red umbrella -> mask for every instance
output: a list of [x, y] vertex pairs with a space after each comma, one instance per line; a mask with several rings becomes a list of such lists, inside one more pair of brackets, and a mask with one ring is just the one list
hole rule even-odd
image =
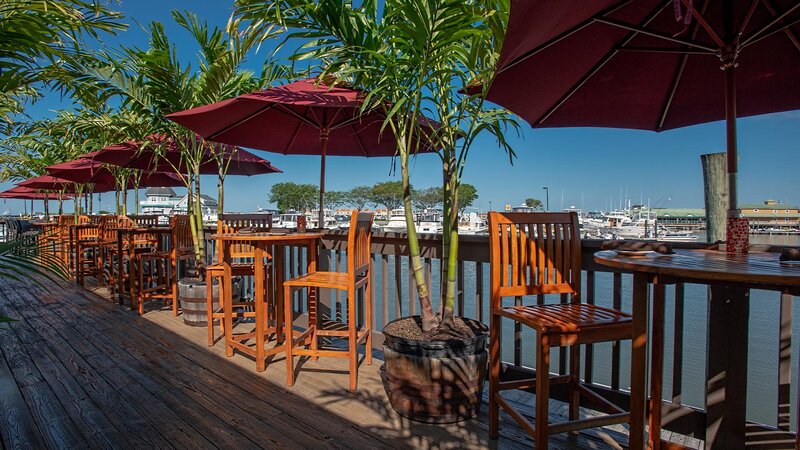
[[[140, 142], [131, 141], [109, 146], [85, 156], [97, 161], [146, 171], [169, 172], [174, 172], [176, 168], [180, 173], [185, 173], [187, 168], [181, 157], [179, 148], [162, 135], [152, 135], [147, 138], [151, 145], [158, 145], [166, 142], [166, 149], [158, 158], [152, 149]], [[267, 160], [247, 151], [229, 145], [213, 144], [213, 150], [209, 148], [199, 170], [201, 174], [219, 174], [218, 156], [222, 155], [222, 159], [228, 163], [226, 174], [251, 176], [255, 175], [282, 172]]]
[[[21, 199], [42, 200], [53, 199], [52, 195], [56, 195], [55, 193], [42, 191], [24, 187], [18, 186], [2, 192], [0, 192], [0, 198]], [[68, 199], [72, 198], [72, 195], [64, 194], [61, 199]]]
[[[110, 170], [100, 162], [90, 159], [85, 159], [85, 157], [93, 154], [87, 154], [78, 159], [46, 167], [46, 169], [50, 174], [73, 182], [86, 184], [91, 183], [96, 185], [115, 186], [116, 181], [114, 176]], [[132, 180], [128, 180], [126, 188], [132, 189], [137, 187], [164, 187], [181, 186], [184, 184], [180, 177], [172, 173], [158, 172], [145, 172], [140, 175], [139, 183], [135, 184]]]
[[565, 1], [517, 0], [512, 2], [511, 15], [496, 75], [487, 95], [489, 99], [514, 111], [535, 127], [592, 126], [645, 129], [657, 131], [723, 119], [727, 122], [729, 190], [729, 210], [735, 210], [737, 161], [736, 118], [800, 108], [800, 39], [800, 2], [792, 0], [755, 1], [749, 0], [707, 0], [700, 2], [685, 0], [630, 0]]
[[[192, 130], [207, 140], [285, 154], [322, 155], [320, 182], [320, 227], [323, 223], [323, 200], [326, 156], [394, 156], [397, 151], [395, 140], [390, 130], [381, 130], [385, 117], [377, 110], [361, 113], [361, 107], [365, 95], [362, 91], [339, 85], [331, 86], [318, 83], [315, 77], [252, 93], [215, 103], [171, 114], [166, 117]], [[425, 148], [421, 151], [432, 151], [436, 149]]]
[[[76, 193], [75, 182], [50, 175], [41, 175], [18, 183], [18, 186], [39, 190], [44, 190], [71, 193]], [[109, 188], [105, 185], [100, 185], [101, 188]]]

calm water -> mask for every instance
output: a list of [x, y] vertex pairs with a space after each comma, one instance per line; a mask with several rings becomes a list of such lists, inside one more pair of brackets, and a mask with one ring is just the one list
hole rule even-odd
[[[755, 290], [751, 294], [750, 338], [748, 374], [748, 419], [772, 425], [776, 424], [779, 310], [779, 293]], [[684, 353], [682, 403], [690, 405], [704, 407], [707, 298], [707, 286], [686, 284], [685, 288]], [[667, 287], [664, 391], [666, 397], [672, 393], [672, 356], [674, 313], [674, 288]], [[394, 278], [395, 268], [394, 257], [389, 258], [389, 320], [396, 318], [395, 303], [399, 289], [402, 299], [408, 299], [409, 283], [406, 257], [401, 259], [401, 274], [399, 282]], [[475, 297], [476, 291], [476, 268], [474, 263], [465, 263], [464, 283], [464, 316], [477, 317]], [[594, 370], [596, 383], [610, 384], [611, 344], [600, 344], [595, 346]], [[596, 304], [610, 307], [612, 295], [612, 274], [596, 273]], [[751, 243], [761, 243], [800, 246], [800, 236], [751, 236]], [[381, 269], [377, 263], [374, 270], [377, 275], [375, 297], [376, 327], [382, 327]], [[505, 360], [513, 361], [513, 325], [504, 325], [503, 354]], [[535, 367], [533, 351], [525, 351], [525, 345], [534, 343], [534, 332], [524, 329], [522, 362], [524, 366]], [[628, 386], [630, 343], [622, 343], [622, 355], [621, 386]], [[622, 293], [623, 309], [630, 311], [632, 277], [625, 275], [622, 280]], [[484, 318], [488, 317], [489, 265], [484, 263], [483, 275]], [[798, 384], [796, 371], [799, 345], [792, 346], [793, 391], [790, 399], [797, 398], [793, 388]], [[432, 297], [439, 298], [439, 286], [433, 276]], [[401, 307], [402, 315], [410, 314], [409, 302], [404, 300]], [[793, 322], [793, 335], [800, 336], [800, 320]], [[793, 307], [793, 316], [800, 319], [800, 301]], [[435, 260], [430, 270], [434, 274], [438, 273], [438, 265]], [[557, 367], [558, 356], [554, 354], [553, 360]], [[559, 302], [555, 296], [547, 302]], [[526, 303], [536, 300], [525, 299]]]

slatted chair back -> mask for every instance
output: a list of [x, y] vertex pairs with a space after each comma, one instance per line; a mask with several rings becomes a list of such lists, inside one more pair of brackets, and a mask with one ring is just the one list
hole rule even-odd
[[86, 223], [76, 227], [75, 236], [76, 240], [81, 241], [97, 241], [99, 234], [99, 226], [95, 224], [90, 223]]
[[[272, 228], [272, 214], [224, 214], [219, 217], [217, 225], [217, 234], [232, 234], [237, 232], [243, 228], [249, 228], [253, 229], [257, 232], [270, 232]], [[235, 260], [240, 259], [247, 259], [253, 257], [253, 246], [246, 242], [231, 242], [229, 245], [231, 258]], [[215, 251], [215, 261], [220, 261], [221, 259], [218, 253], [222, 247], [218, 241]]]
[[193, 239], [190, 226], [189, 215], [175, 215], [170, 218], [171, 239], [173, 255], [179, 256], [184, 255], [193, 254], [194, 248]]
[[103, 216], [97, 215], [90, 215], [88, 216], [87, 216], [89, 220], [89, 223], [95, 224], [99, 224], [100, 221]]
[[362, 276], [368, 275], [371, 261], [371, 242], [373, 218], [373, 214], [368, 212], [353, 211], [351, 217], [350, 226], [348, 234], [347, 259], [348, 276], [353, 280]]
[[139, 227], [144, 227], [155, 226], [159, 225], [159, 216], [155, 215], [129, 215], [128, 217]]
[[119, 227], [120, 217], [115, 215], [106, 215], [100, 217], [98, 224], [99, 229], [98, 232], [98, 240], [105, 243], [115, 241], [116, 233], [115, 229]]
[[572, 302], [578, 302], [580, 298], [581, 274], [581, 244], [578, 218], [576, 212], [560, 213], [511, 213], [489, 212], [489, 220], [492, 308], [502, 307], [502, 298], [511, 296], [516, 297], [549, 294], [572, 294]]

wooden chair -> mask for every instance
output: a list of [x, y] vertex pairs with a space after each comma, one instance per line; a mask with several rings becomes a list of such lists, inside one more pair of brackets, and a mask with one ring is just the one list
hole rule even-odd
[[[548, 449], [548, 435], [558, 433], [619, 423], [630, 423], [632, 434], [637, 429], [643, 433], [644, 425], [640, 419], [622, 410], [582, 385], [580, 381], [580, 345], [633, 339], [632, 317], [624, 312], [581, 302], [581, 245], [577, 213], [509, 213], [489, 212], [491, 283], [489, 378], [489, 434], [492, 439], [498, 438], [499, 428], [499, 408], [505, 409], [533, 438], [538, 449]], [[502, 319], [508, 319], [533, 329], [536, 334], [536, 376], [528, 380], [500, 381], [501, 365]], [[500, 395], [503, 390], [535, 387], [535, 424], [531, 424]], [[549, 423], [549, 395], [551, 383], [567, 383], [569, 397], [568, 422]], [[550, 377], [550, 351], [551, 347], [569, 348], [569, 374], [562, 376]], [[610, 415], [582, 419], [578, 417], [581, 396], [614, 412]], [[631, 372], [632, 395], [644, 396], [645, 373]], [[561, 294], [562, 303], [544, 304], [544, 294]], [[528, 306], [520, 304], [523, 296], [539, 296], [538, 304]], [[505, 297], [516, 297], [515, 306], [502, 306]]]
[[[133, 282], [134, 287], [132, 294], [136, 300], [136, 308], [140, 316], [144, 313], [144, 303], [149, 300], [162, 299], [167, 303], [171, 304], [174, 316], [178, 315], [177, 288], [181, 261], [190, 261], [195, 257], [194, 248], [188, 215], [177, 215], [170, 218], [170, 249], [158, 251], [136, 253], [132, 271], [134, 272]], [[152, 235], [150, 239], [154, 237], [157, 241], [158, 236]]]
[[[294, 356], [327, 357], [349, 358], [350, 390], [354, 392], [357, 388], [358, 365], [357, 360], [357, 346], [365, 343], [365, 361], [369, 366], [372, 362], [372, 305], [369, 286], [371, 262], [371, 232], [373, 217], [372, 213], [353, 211], [351, 218], [347, 244], [347, 272], [315, 272], [300, 276], [284, 282], [284, 307], [286, 334], [285, 342], [287, 369], [287, 384], [291, 387], [294, 383]], [[319, 326], [316, 314], [319, 288], [337, 289], [347, 291], [347, 322], [346, 329], [332, 329]], [[308, 328], [295, 337], [292, 326], [293, 322], [293, 304], [291, 297], [293, 292], [302, 289], [314, 289], [313, 303], [308, 306], [309, 316]], [[346, 351], [326, 349], [318, 349], [318, 338], [323, 337], [346, 337], [349, 345]], [[356, 292], [364, 288], [364, 326], [358, 330], [356, 308]], [[307, 291], [307, 298], [311, 298], [311, 293]], [[297, 348], [301, 346], [308, 348]]]
[[[99, 274], [97, 263], [98, 263], [99, 242], [98, 238], [99, 234], [99, 225], [92, 223], [84, 223], [74, 226], [74, 232], [73, 243], [75, 247], [75, 274], [77, 283], [84, 287], [85, 285], [85, 278], [87, 275], [91, 276]], [[98, 275], [98, 283], [100, 279]]]
[[[117, 255], [118, 248], [116, 240], [117, 236], [114, 234], [114, 242], [109, 242], [105, 249], [107, 259], [110, 265], [110, 277], [109, 287], [112, 297], [116, 294], [118, 280], [120, 275], [123, 281], [123, 286], [130, 286], [131, 275], [133, 271], [131, 267], [132, 261], [129, 261], [131, 254], [150, 253], [157, 249], [159, 242], [159, 237], [157, 233], [141, 233], [124, 239], [122, 243], [122, 253]], [[159, 223], [157, 216], [118, 216], [117, 221], [116, 228], [133, 228], [155, 226]], [[118, 272], [118, 264], [121, 257], [123, 264], [123, 269], [121, 276]], [[132, 304], [136, 302], [131, 298]]]
[[[214, 320], [219, 320], [220, 336], [224, 335], [224, 312], [222, 302], [215, 308], [213, 302], [213, 279], [218, 279], [219, 299], [223, 298], [223, 267], [221, 263], [222, 243], [218, 242], [215, 248], [214, 262], [206, 268], [207, 292], [207, 312], [208, 346], [213, 346], [215, 342]], [[272, 214], [223, 214], [218, 219], [217, 234], [235, 233], [244, 228], [250, 228], [260, 232], [270, 232], [272, 228]], [[233, 276], [243, 276], [254, 275], [253, 256], [253, 247], [245, 242], [231, 244], [230, 252], [233, 263], [231, 267]], [[234, 319], [249, 317], [255, 317], [253, 301], [237, 301], [232, 304]], [[270, 274], [271, 266], [265, 263], [265, 288], [267, 292], [272, 292], [272, 278]], [[269, 318], [277, 321], [276, 317]], [[272, 307], [267, 310], [273, 311]]]
[[[103, 286], [104, 282], [108, 282], [110, 287], [113, 283], [111, 275], [113, 271], [110, 267], [106, 268], [106, 264], [110, 262], [113, 253], [115, 253], [117, 246], [117, 233], [116, 229], [125, 225], [126, 216], [107, 215], [99, 217], [98, 226], [98, 241], [97, 264], [97, 272], [98, 286]], [[129, 221], [128, 225], [133, 227], [133, 222]]]

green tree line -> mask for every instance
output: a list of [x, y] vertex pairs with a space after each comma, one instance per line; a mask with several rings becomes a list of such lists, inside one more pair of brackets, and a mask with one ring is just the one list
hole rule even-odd
[[[345, 191], [330, 191], [325, 193], [325, 203], [332, 208], [350, 207], [357, 209], [363, 209], [369, 206], [382, 207], [389, 210], [401, 208], [403, 201], [403, 187], [401, 181], [388, 181], [376, 183], [372, 186], [357, 186]], [[283, 182], [272, 185], [268, 198], [280, 211], [313, 209], [318, 206], [319, 188], [314, 184], [301, 184], [290, 182]], [[441, 207], [445, 198], [444, 190], [440, 187], [433, 187], [417, 190], [412, 188], [415, 200], [415, 206], [420, 209], [433, 209]], [[477, 189], [472, 184], [462, 183], [459, 188], [460, 206], [462, 210], [474, 204], [478, 197]]]

